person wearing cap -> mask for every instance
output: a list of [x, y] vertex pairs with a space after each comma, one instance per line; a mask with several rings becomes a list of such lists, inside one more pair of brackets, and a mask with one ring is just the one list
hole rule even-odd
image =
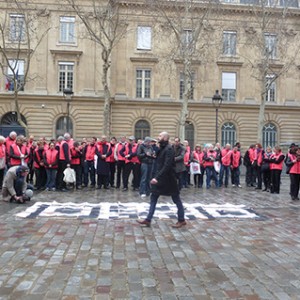
[[156, 140], [152, 139], [153, 138], [146, 136], [142, 144], [138, 147], [137, 154], [138, 158], [141, 163], [141, 173], [140, 188], [140, 192], [141, 198], [145, 198], [145, 197], [150, 195], [150, 182], [151, 178], [154, 159], [156, 158], [156, 154], [153, 148], [151, 143]]
[[186, 225], [183, 205], [181, 200], [175, 172], [175, 152], [173, 147], [169, 143], [169, 134], [166, 132], [161, 132], [158, 138], [158, 142], [160, 146], [160, 150], [158, 153], [156, 161], [157, 161], [157, 168], [153, 178], [150, 180], [151, 185], [151, 189], [150, 206], [148, 214], [145, 220], [137, 220], [138, 223], [147, 227], [150, 227], [153, 216], [155, 212], [156, 206], [158, 199], [161, 195], [171, 196], [173, 201], [177, 207], [178, 222], [171, 226], [175, 228], [180, 228]]
[[2, 199], [7, 202], [11, 202], [14, 201], [18, 203], [23, 203], [27, 200], [31, 199], [25, 196], [25, 195], [28, 188], [31, 189], [33, 188], [27, 184], [26, 180], [26, 176], [27, 176], [29, 172], [29, 168], [26, 166], [14, 166], [9, 169], [6, 174], [4, 180], [2, 190]]

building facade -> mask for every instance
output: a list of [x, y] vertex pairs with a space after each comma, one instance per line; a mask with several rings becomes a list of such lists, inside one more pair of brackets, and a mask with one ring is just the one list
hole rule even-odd
[[[77, 139], [102, 135], [104, 94], [102, 76], [101, 46], [89, 39], [85, 26], [70, 5], [30, 1], [31, 13], [38, 17], [34, 19], [37, 35], [45, 33], [38, 46], [36, 41], [31, 41], [31, 49], [36, 49], [31, 59], [27, 82], [18, 94], [19, 108], [30, 134], [38, 137], [45, 136], [50, 139], [68, 131]], [[192, 91], [189, 96], [188, 107], [185, 129], [185, 138], [189, 140], [192, 146], [198, 143], [203, 144], [215, 141], [216, 120], [218, 140], [221, 144], [240, 142], [244, 148], [257, 141], [258, 119], [262, 92], [260, 80], [255, 72], [260, 66], [260, 53], [250, 42], [260, 30], [261, 20], [257, 20], [251, 4], [258, 1], [223, 1], [216, 7], [209, 8], [209, 15], [203, 29], [208, 40], [203, 38], [201, 50], [205, 44], [206, 52], [193, 57], [190, 68]], [[118, 1], [120, 12], [126, 19], [126, 32], [113, 49], [109, 77], [112, 100], [111, 105], [111, 134], [116, 137], [133, 134], [138, 138], [157, 135], [160, 131], [166, 130], [174, 137], [178, 135], [180, 117], [185, 89], [184, 76], [185, 64], [181, 56], [174, 55], [175, 44], [167, 38], [171, 31], [145, 1]], [[300, 58], [295, 40], [299, 40], [300, 24], [298, 1], [278, 1], [275, 7], [265, 7], [277, 11], [277, 17], [281, 16], [282, 8], [289, 6], [284, 26], [263, 32], [265, 47], [272, 62], [271, 71], [264, 75], [271, 84], [264, 94], [265, 104], [263, 135], [264, 146], [300, 141], [300, 99], [298, 87], [300, 83]], [[5, 45], [1, 54], [3, 72], [0, 87], [0, 119], [2, 134], [6, 135], [13, 127], [18, 129], [16, 121], [13, 74], [17, 75], [17, 84], [21, 84], [28, 63], [25, 52], [15, 50], [26, 48], [28, 43], [22, 41], [22, 25], [27, 16], [25, 11], [21, 11], [4, 1], [1, 5], [1, 23], [6, 22]], [[218, 110], [218, 120], [211, 100], [217, 89], [224, 99]], [[190, 27], [182, 27], [180, 33], [188, 44], [193, 33], [192, 22]], [[80, 1], [81, 7], [92, 14], [90, 1]], [[202, 4], [196, 2], [195, 14], [199, 11], [199, 20], [203, 13]], [[288, 50], [281, 46], [281, 38], [289, 39]], [[71, 89], [74, 94], [70, 97], [64, 96], [64, 89]], [[170, 3], [165, 9], [170, 13], [174, 8]]]

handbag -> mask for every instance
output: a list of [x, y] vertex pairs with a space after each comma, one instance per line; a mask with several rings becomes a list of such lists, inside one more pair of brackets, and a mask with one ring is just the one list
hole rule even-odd
[[220, 173], [221, 165], [222, 164], [218, 161], [214, 161], [214, 168], [217, 173]]
[[67, 183], [68, 184], [77, 182], [76, 181], [76, 175], [74, 169], [72, 169], [69, 167], [67, 167], [64, 171], [63, 173], [64, 175], [63, 181]]
[[201, 174], [201, 171], [200, 164], [196, 162], [191, 162], [190, 165], [190, 174], [194, 175], [199, 174]]

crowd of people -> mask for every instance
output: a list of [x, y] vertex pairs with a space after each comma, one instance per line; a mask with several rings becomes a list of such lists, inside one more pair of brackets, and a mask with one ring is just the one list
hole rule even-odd
[[[49, 141], [44, 138], [36, 139], [31, 135], [28, 139], [12, 131], [7, 138], [0, 136], [0, 185], [3, 194], [5, 183], [4, 177], [10, 168], [15, 167], [16, 174], [24, 173], [20, 166], [26, 167], [26, 182], [34, 185], [35, 190], [57, 191], [57, 190], [65, 192], [72, 188], [79, 190], [83, 188], [108, 189], [114, 188], [121, 189], [125, 192], [131, 187], [138, 192], [142, 198], [149, 196], [151, 189], [151, 181], [157, 172], [157, 157], [161, 149], [157, 140], [146, 136], [143, 140], [136, 140], [134, 136], [123, 136], [118, 139], [112, 137], [109, 141], [105, 135], [99, 139], [93, 137], [74, 142], [69, 133]], [[277, 145], [273, 150], [270, 146], [265, 149], [258, 143], [250, 146], [245, 153], [241, 153], [241, 146], [239, 142], [232, 146], [228, 144], [223, 147], [218, 144], [195, 145], [194, 150], [190, 147], [188, 141], [182, 141], [177, 136], [172, 142], [168, 141], [174, 151], [174, 169], [179, 190], [193, 186], [197, 188], [218, 188], [222, 187], [227, 188], [229, 184], [233, 187], [241, 188], [240, 175], [240, 169], [243, 164], [246, 169], [246, 175], [245, 186], [276, 194], [280, 193], [281, 174], [285, 162], [290, 178], [290, 194], [292, 200], [299, 200], [300, 166], [300, 149], [296, 144], [291, 144], [288, 153], [284, 154]], [[74, 170], [75, 178], [73, 183], [66, 180], [66, 170]]]

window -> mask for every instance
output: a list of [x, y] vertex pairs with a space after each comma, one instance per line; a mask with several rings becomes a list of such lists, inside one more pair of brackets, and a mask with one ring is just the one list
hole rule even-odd
[[59, 91], [62, 92], [63, 92], [63, 90], [68, 88], [72, 90], [73, 90], [74, 72], [74, 63], [70, 62], [60, 62], [59, 65]]
[[267, 58], [271, 59], [275, 59], [277, 56], [277, 36], [274, 34], [265, 33], [265, 49]]
[[234, 145], [236, 142], [236, 129], [234, 124], [229, 122], [228, 122], [224, 124], [223, 125], [221, 129], [221, 133], [222, 137], [221, 138], [221, 142], [222, 146], [225, 146], [227, 144]]
[[277, 143], [277, 130], [276, 126], [272, 123], [267, 123], [263, 128], [263, 146], [264, 150], [267, 146], [274, 147]]
[[140, 50], [151, 50], [151, 39], [152, 31], [151, 27], [148, 27], [138, 26], [137, 31], [137, 49]]
[[75, 43], [75, 17], [60, 17], [60, 40], [58, 40], [62, 43]]
[[192, 47], [193, 37], [192, 30], [183, 30], [182, 34], [181, 39], [182, 46], [181, 51], [184, 52], [187, 50], [189, 50], [191, 53], [193, 49]]
[[232, 73], [224, 72], [222, 74], [222, 96], [224, 101], [235, 101], [236, 99], [236, 73]]
[[67, 132], [73, 135], [73, 123], [70, 117], [66, 116], [62, 116], [57, 120], [56, 127], [56, 137], [61, 136], [62, 136]]
[[151, 78], [151, 70], [145, 69], [140, 69], [136, 70], [136, 97], [139, 98], [150, 98]]
[[185, 124], [185, 141], [186, 139], [189, 143], [190, 148], [193, 149], [194, 149], [195, 144], [194, 146], [195, 141], [194, 139], [195, 131], [194, 126], [191, 122], [187, 121]]
[[[179, 86], [180, 94], [180, 99], [183, 99], [184, 94], [185, 90], [184, 79], [184, 74], [182, 71], [180, 74], [180, 88]], [[194, 99], [194, 93], [193, 95], [194, 89], [194, 74], [192, 71], [191, 75], [191, 79], [190, 77], [191, 83], [191, 92], [188, 96], [188, 99]]]
[[10, 40], [18, 42], [26, 40], [25, 39], [25, 20], [24, 15], [18, 14], [11, 14], [10, 17]]
[[[24, 60], [10, 60], [8, 61], [9, 65], [7, 70], [6, 85], [5, 83], [6, 90], [11, 91], [19, 90], [20, 91], [24, 91], [24, 64], [25, 64]], [[15, 78], [17, 86], [15, 89], [14, 82], [15, 84], [14, 80]]]
[[266, 78], [266, 92], [265, 101], [270, 102], [275, 102], [276, 98], [276, 84], [273, 75], [268, 75]]
[[151, 136], [150, 131], [150, 124], [145, 120], [139, 120], [135, 125], [135, 135], [136, 139], [143, 139], [147, 136]]
[[280, 6], [287, 7], [299, 7], [298, 0], [280, 0]]
[[233, 56], [236, 55], [236, 37], [237, 35], [235, 31], [224, 31], [223, 34], [223, 55]]

